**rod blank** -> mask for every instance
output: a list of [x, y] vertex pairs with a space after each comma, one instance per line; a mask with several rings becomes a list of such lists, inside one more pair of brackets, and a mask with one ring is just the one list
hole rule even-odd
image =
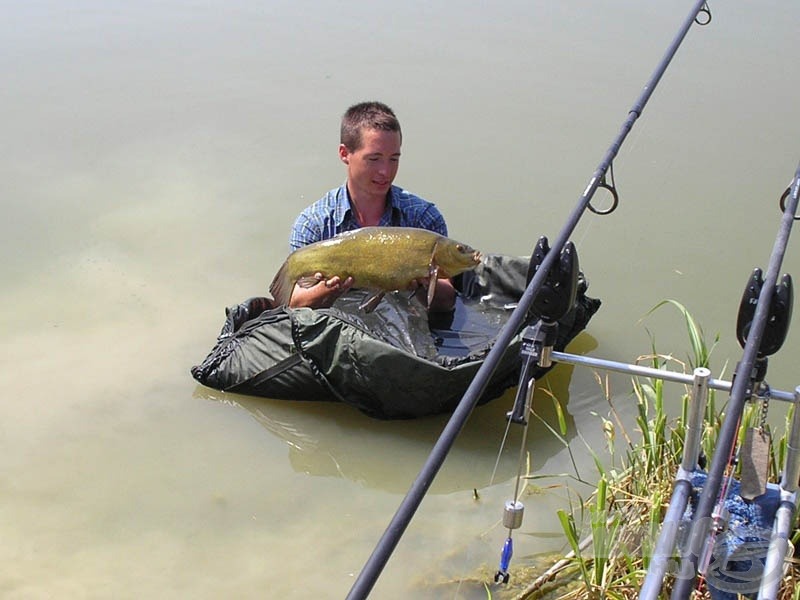
[[622, 144], [640, 115], [696, 18], [704, 9], [706, 0], [698, 0], [681, 26], [665, 54], [629, 112], [617, 136], [610, 146], [590, 181], [551, 247], [506, 324], [499, 333], [495, 343], [453, 413], [419, 473], [353, 585], [348, 595], [348, 600], [360, 600], [368, 596], [424, 497], [475, 406], [482, 395], [514, 336], [523, 324], [535, 296], [542, 287], [549, 272], [574, 231]]

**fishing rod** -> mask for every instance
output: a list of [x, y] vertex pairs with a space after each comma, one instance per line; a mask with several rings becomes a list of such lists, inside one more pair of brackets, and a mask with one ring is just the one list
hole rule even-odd
[[[627, 136], [642, 113], [646, 105], [692, 25], [707, 25], [712, 18], [706, 0], [698, 0], [684, 20], [661, 60], [628, 113], [618, 134], [605, 154], [560, 232], [537, 270], [504, 327], [499, 332], [495, 343], [458, 404], [420, 471], [353, 585], [347, 597], [348, 600], [360, 600], [368, 596], [415, 513], [475, 406], [482, 395], [512, 340], [524, 323], [536, 295], [542, 288], [551, 270], [587, 208], [598, 215], [610, 214], [618, 206], [618, 195], [614, 182], [612, 164]], [[611, 192], [612, 202], [611, 207], [600, 209], [592, 206], [591, 201], [598, 187]], [[610, 183], [605, 176], [610, 169]]]
[[[800, 166], [799, 164], [789, 192], [781, 197], [781, 206], [783, 214], [770, 257], [768, 268], [758, 295], [756, 308], [747, 332], [743, 355], [735, 370], [727, 412], [719, 433], [706, 481], [692, 516], [691, 527], [685, 553], [682, 557], [671, 596], [671, 600], [685, 600], [692, 594], [699, 571], [704, 570], [701, 560], [710, 555], [710, 548], [715, 532], [721, 525], [720, 510], [714, 511], [715, 507], [726, 499], [720, 497], [724, 484], [725, 472], [737, 440], [738, 431], [745, 404], [753, 395], [754, 381], [763, 380], [763, 372], [766, 368], [766, 355], [778, 348], [764, 350], [763, 343], [770, 342], [765, 334], [774, 309], [773, 298], [776, 294], [776, 284], [793, 223], [797, 218], [798, 197], [800, 193]], [[762, 375], [756, 375], [761, 369]]]

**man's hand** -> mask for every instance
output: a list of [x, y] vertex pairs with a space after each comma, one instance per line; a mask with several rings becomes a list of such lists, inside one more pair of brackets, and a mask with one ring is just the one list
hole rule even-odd
[[[436, 279], [436, 287], [432, 303], [428, 308], [432, 312], [453, 310], [455, 304], [456, 292], [452, 282], [448, 279]], [[428, 288], [430, 284], [430, 277], [425, 277], [410, 281], [408, 289], [415, 292], [417, 297], [423, 305], [427, 306], [427, 300]]]
[[338, 276], [334, 276], [326, 280], [322, 273], [316, 273], [313, 279], [318, 282], [310, 285], [303, 281], [295, 284], [289, 303], [290, 308], [306, 307], [315, 308], [330, 307], [338, 297], [352, 287], [354, 282], [353, 277], [348, 277], [343, 280]]

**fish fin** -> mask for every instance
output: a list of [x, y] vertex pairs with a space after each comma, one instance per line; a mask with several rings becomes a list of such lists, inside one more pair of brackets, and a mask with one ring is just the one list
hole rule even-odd
[[279, 269], [269, 287], [269, 293], [273, 296], [276, 306], [287, 305], [291, 297], [293, 286], [288, 279], [288, 263], [286, 260]]
[[385, 291], [379, 291], [369, 297], [363, 302], [359, 305], [359, 309], [367, 313], [373, 312], [385, 295]]
[[319, 283], [324, 278], [315, 276], [303, 276], [297, 280], [296, 284], [297, 284], [304, 288], [310, 288]]
[[436, 285], [438, 278], [438, 267], [435, 263], [431, 263], [429, 270], [429, 280], [427, 294], [427, 305], [429, 309], [432, 305], [436, 289]]

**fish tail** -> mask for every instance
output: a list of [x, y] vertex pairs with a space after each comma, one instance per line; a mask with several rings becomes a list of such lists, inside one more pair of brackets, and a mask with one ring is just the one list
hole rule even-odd
[[276, 306], [288, 305], [293, 290], [293, 286], [289, 280], [288, 265], [288, 261], [283, 263], [273, 279], [269, 287], [269, 293], [273, 296]]

